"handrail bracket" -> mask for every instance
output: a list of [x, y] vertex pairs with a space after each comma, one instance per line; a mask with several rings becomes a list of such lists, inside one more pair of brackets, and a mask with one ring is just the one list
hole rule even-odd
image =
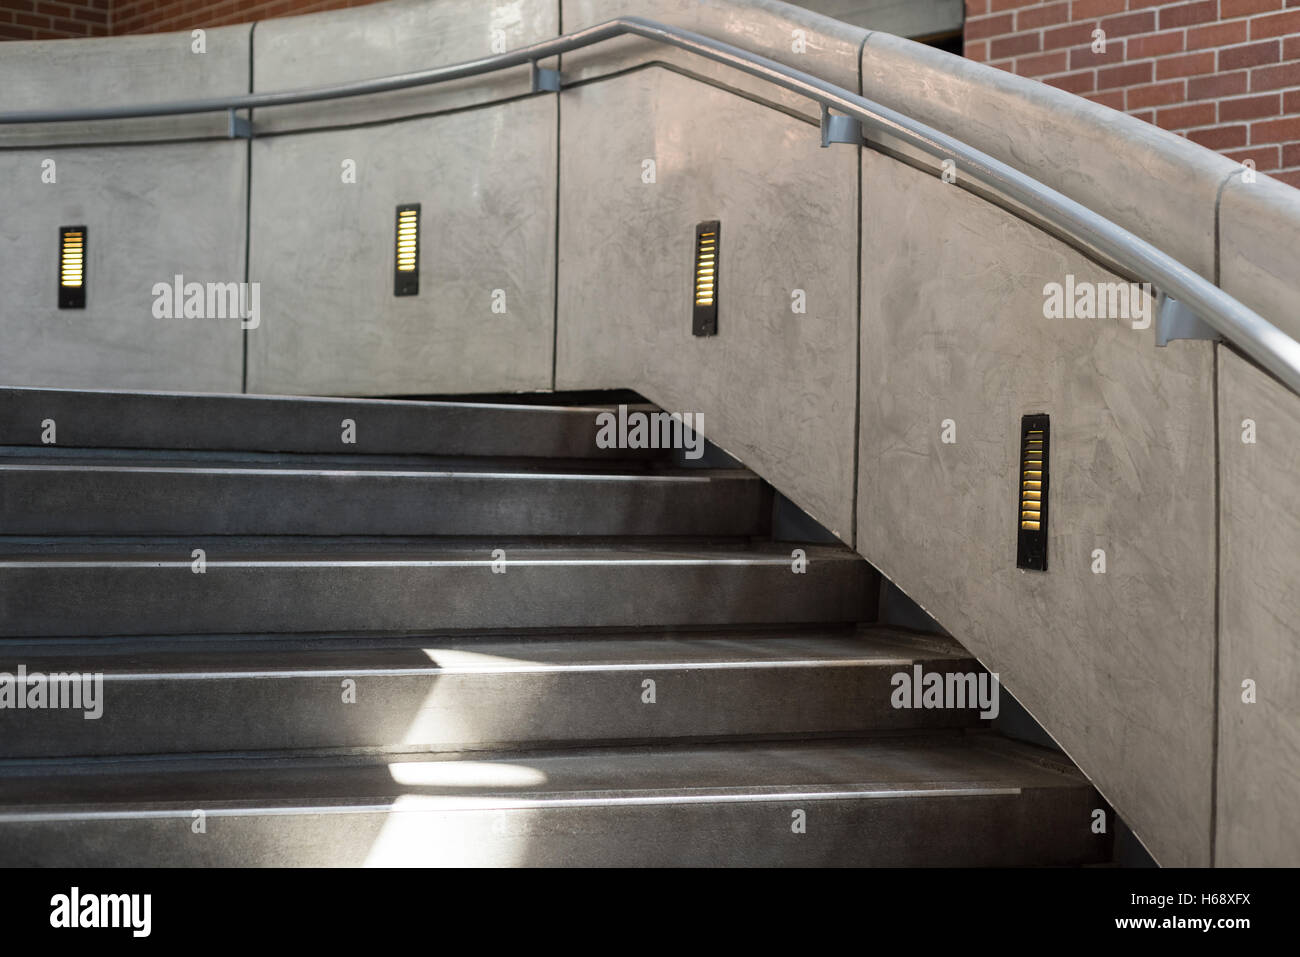
[[861, 145], [864, 136], [861, 122], [853, 117], [840, 114], [831, 114], [827, 105], [821, 104], [821, 147], [826, 148], [833, 143], [844, 143]]
[[531, 89], [532, 93], [545, 92], [559, 92], [561, 88], [561, 73], [555, 69], [540, 67], [535, 59], [529, 62], [531, 67]]

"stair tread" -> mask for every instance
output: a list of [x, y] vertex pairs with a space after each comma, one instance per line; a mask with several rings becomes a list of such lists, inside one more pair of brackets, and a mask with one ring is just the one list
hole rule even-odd
[[1079, 772], [1043, 762], [1041, 749], [1000, 739], [985, 747], [981, 735], [952, 734], [877, 739], [597, 749], [446, 757], [414, 754], [388, 755], [385, 760], [343, 757], [193, 757], [15, 762], [0, 767], [0, 820], [52, 813], [173, 811], [188, 814], [194, 808], [326, 808], [402, 804], [407, 811], [420, 806], [480, 808], [551, 802], [763, 800], [805, 795], [813, 799], [949, 796], [997, 793], [1013, 795], [1025, 789], [1089, 787]]
[[340, 648], [338, 641], [287, 648], [271, 637], [269, 649], [262, 642], [188, 643], [105, 652], [102, 639], [68, 643], [56, 649], [26, 646], [31, 655], [17, 650], [12, 640], [0, 649], [0, 668], [14, 669], [13, 661], [25, 665], [28, 673], [69, 671], [115, 678], [210, 678], [339, 674], [425, 674], [462, 673], [495, 674], [536, 671], [797, 666], [905, 666], [920, 661], [974, 662], [969, 654], [957, 648], [945, 651], [911, 642], [907, 633], [886, 629], [874, 629], [856, 636], [827, 632], [794, 635], [752, 636], [725, 634], [660, 637], [634, 635], [579, 638], [443, 638], [400, 647], [386, 647], [367, 641]]
[[[551, 545], [528, 541], [515, 544], [503, 537], [476, 542], [426, 540], [366, 541], [330, 538], [294, 541], [230, 537], [214, 542], [201, 536], [183, 537], [184, 545], [214, 545], [206, 557], [207, 565], [283, 565], [287, 564], [491, 566], [493, 549], [506, 549], [506, 565], [603, 565], [608, 564], [790, 566], [792, 546], [768, 543], [672, 545], [631, 542], [584, 544], [565, 539]], [[192, 562], [188, 548], [177, 554], [178, 543], [154, 540], [127, 542], [117, 539], [98, 541], [78, 538], [69, 541], [0, 539], [0, 567], [55, 565], [189, 566]], [[817, 563], [865, 564], [857, 554], [839, 546], [799, 545], [806, 555], [810, 568]]]

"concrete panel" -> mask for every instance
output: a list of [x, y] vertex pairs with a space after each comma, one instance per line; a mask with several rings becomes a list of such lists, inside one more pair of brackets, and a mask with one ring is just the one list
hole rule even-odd
[[[856, 92], [858, 88], [859, 56], [867, 31], [799, 7], [772, 0], [561, 0], [563, 31], [569, 33], [622, 16], [638, 16], [690, 30], [724, 41], [805, 71]], [[649, 62], [667, 63], [806, 116], [817, 119], [820, 109], [806, 98], [782, 91], [730, 68], [656, 42], [628, 36], [565, 55], [561, 63], [566, 83], [607, 75]]]
[[[16, 185], [0, 194], [0, 336], [0, 383], [11, 386], [170, 389], [198, 391], [240, 391], [242, 351], [239, 319], [155, 318], [153, 286], [183, 274], [187, 282], [241, 282], [244, 278], [244, 210], [246, 146], [235, 140], [138, 146], [0, 151], [0, 182]], [[89, 238], [86, 309], [58, 310], [59, 226], [86, 225]], [[57, 182], [41, 184], [42, 160], [56, 160]]]
[[[844, 541], [852, 537], [853, 425], [855, 395], [857, 150], [847, 146], [822, 150], [817, 128], [673, 72], [655, 67], [565, 91], [562, 107], [561, 270], [557, 348], [557, 388], [633, 387], [667, 410], [703, 412], [706, 436], [752, 467]], [[694, 231], [698, 221], [721, 219], [719, 334], [705, 339], [691, 336]], [[807, 314], [792, 313], [792, 290], [805, 290]], [[657, 162], [655, 183], [642, 182], [646, 158]]]
[[937, 36], [961, 31], [965, 13], [963, 0], [799, 0], [798, 5], [841, 21], [873, 30], [886, 32], [909, 38]]
[[1220, 284], [1225, 291], [1267, 318], [1292, 337], [1300, 338], [1300, 191], [1262, 174], [1258, 175], [1254, 183], [1247, 183], [1238, 173], [1223, 191], [1220, 207]]
[[938, 129], [1030, 175], [1159, 247], [1206, 278], [1215, 277], [1214, 214], [1218, 188], [1240, 165], [1172, 133], [1061, 90], [895, 36], [873, 32], [862, 50], [862, 95]]
[[[251, 276], [262, 283], [263, 326], [249, 333], [249, 390], [284, 394], [385, 395], [488, 392], [550, 388], [552, 372], [556, 163], [555, 95], [545, 95], [447, 115], [367, 128], [280, 136], [254, 141]], [[393, 296], [395, 206], [421, 202], [420, 294], [407, 297]], [[356, 162], [356, 183], [343, 183], [343, 161]], [[493, 312], [494, 290], [503, 291], [505, 313]]]
[[[997, 208], [880, 154], [864, 151], [861, 414], [857, 549], [982, 660], [1094, 781], [1163, 865], [1202, 865], [1209, 862], [1213, 729], [1215, 530], [1212, 346], [1203, 342], [1179, 342], [1157, 350], [1151, 329], [1136, 332], [1127, 320], [1044, 319], [1044, 284], [1074, 274], [1079, 281], [1106, 282], [1114, 279], [1072, 250]], [[1016, 569], [1019, 416], [1039, 411], [1052, 415], [1048, 571]], [[1106, 550], [1106, 572], [1094, 573], [1094, 549]], [[953, 419], [955, 443], [942, 441], [946, 419]]]
[[[259, 22], [255, 34], [255, 87], [260, 92], [310, 88], [422, 70], [486, 57], [557, 36], [559, 29], [558, 0], [513, 0], [503, 3], [486, 3], [481, 0], [397, 0], [387, 3]], [[530, 69], [524, 67], [442, 84], [375, 96], [263, 110], [257, 112], [258, 131], [341, 124], [435, 112], [527, 94], [530, 89]]]
[[[1297, 558], [1300, 548], [1300, 399], [1228, 348], [1219, 349], [1221, 503], [1220, 508], [1220, 705], [1216, 864], [1223, 866], [1300, 866], [1300, 591], [1297, 587]], [[1255, 681], [1255, 703], [1243, 701], [1243, 681]], [[1246, 419], [1253, 421], [1255, 442], [1248, 443]]]
[[[190, 32], [70, 40], [5, 42], [0, 60], [0, 90], [4, 91], [2, 110], [13, 111], [140, 104], [241, 94], [249, 92], [249, 24], [205, 30], [202, 52], [196, 52], [196, 42]], [[0, 146], [169, 139], [228, 135], [227, 113], [88, 123], [33, 124], [0, 126]]]

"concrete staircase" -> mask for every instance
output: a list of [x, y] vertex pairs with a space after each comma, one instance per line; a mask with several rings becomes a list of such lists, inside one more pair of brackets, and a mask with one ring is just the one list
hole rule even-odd
[[[969, 709], [895, 709], [890, 702], [896, 672], [981, 670], [955, 642], [875, 624], [879, 575], [842, 546], [772, 541], [773, 491], [743, 468], [694, 467], [671, 453], [597, 449], [594, 407], [111, 393], [0, 389], [0, 673], [104, 676], [94, 708], [15, 707], [16, 677], [0, 714], [0, 863], [12, 865], [562, 864], [591, 865], [1072, 865], [1108, 860], [1109, 841], [1089, 828], [1101, 798], [1062, 756], [998, 736]], [[806, 571], [792, 569], [794, 547], [807, 553]]]

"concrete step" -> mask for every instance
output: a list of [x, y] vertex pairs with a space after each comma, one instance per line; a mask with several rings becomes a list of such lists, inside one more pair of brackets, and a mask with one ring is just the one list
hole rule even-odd
[[778, 630], [568, 635], [370, 640], [352, 638], [288, 641], [267, 635], [256, 640], [182, 639], [0, 643], [0, 672], [15, 675], [72, 675], [84, 683], [102, 674], [102, 691], [79, 710], [0, 710], [0, 758], [318, 749], [366, 749], [456, 751], [579, 743], [642, 742], [741, 736], [778, 738], [976, 725], [979, 710], [897, 709], [891, 705], [892, 677], [919, 664], [926, 671], [971, 673], [983, 670], [960, 646], [937, 647], [896, 629], [782, 629]]
[[1084, 778], [1039, 749], [953, 733], [855, 741], [705, 745], [519, 753], [493, 756], [350, 758], [337, 757], [118, 759], [0, 765], [0, 864], [11, 866], [192, 866], [329, 865], [758, 866], [1080, 865], [1107, 859], [1110, 838], [1091, 834], [1091, 813], [1100, 800]]
[[[666, 458], [662, 450], [601, 449], [597, 445], [598, 415], [611, 407], [356, 399], [0, 388], [0, 445], [112, 449], [227, 450], [312, 453], [585, 458]], [[354, 442], [344, 442], [344, 419], [354, 422]], [[52, 420], [56, 442], [47, 444], [42, 437]], [[653, 412], [652, 406], [635, 406], [634, 410]]]
[[[187, 541], [0, 541], [0, 637], [336, 632], [441, 632], [465, 629], [672, 626], [873, 621], [879, 574], [848, 549], [829, 546], [803, 546], [807, 566], [798, 574], [791, 547], [771, 544], [746, 546], [513, 543], [507, 540], [452, 544], [402, 540], [377, 544], [345, 540], [194, 539]], [[195, 573], [197, 549], [205, 551], [203, 573]]]
[[521, 471], [329, 468], [282, 464], [272, 467], [219, 467], [207, 464], [21, 464], [0, 459], [0, 529], [12, 535], [240, 535], [645, 536], [749, 536], [765, 534], [770, 524], [771, 491], [758, 477], [744, 470], [688, 470], [629, 474]]

